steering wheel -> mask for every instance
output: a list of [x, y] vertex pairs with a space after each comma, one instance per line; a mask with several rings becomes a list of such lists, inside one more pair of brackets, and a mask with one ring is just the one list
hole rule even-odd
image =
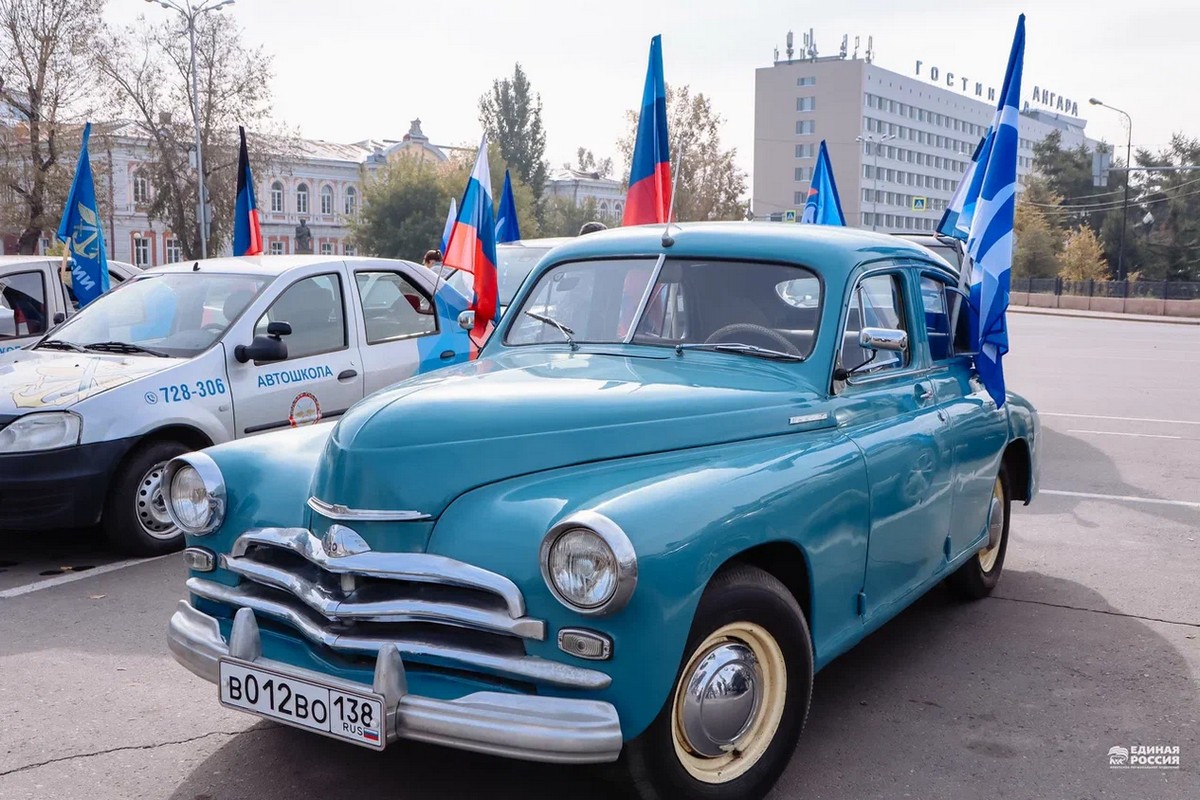
[[803, 356], [802, 351], [778, 331], [759, 325], [748, 323], [735, 323], [722, 327], [715, 331], [705, 340], [704, 344], [732, 343], [754, 344], [743, 340], [746, 335], [752, 337], [756, 336], [771, 342], [771, 349], [780, 349], [784, 352], [797, 356]]

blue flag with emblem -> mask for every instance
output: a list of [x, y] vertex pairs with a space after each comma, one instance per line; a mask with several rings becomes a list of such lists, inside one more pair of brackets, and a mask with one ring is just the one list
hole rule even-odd
[[953, 195], [937, 227], [937, 233], [965, 242], [968, 237], [970, 223], [981, 187], [982, 173], [978, 168], [981, 156], [985, 150], [990, 150], [992, 139], [992, 129], [991, 126], [977, 145], [967, 170], [959, 182]]
[[504, 243], [517, 241], [521, 239], [510, 175], [506, 169], [503, 190], [497, 215], [496, 232], [496, 243]]
[[[1017, 177], [1017, 161], [1019, 141], [1019, 104], [1025, 42], [1025, 17], [1021, 14], [1017, 25], [999, 103], [990, 134], [986, 139], [971, 182], [980, 186], [969, 221], [966, 251], [969, 258], [969, 293], [971, 304], [978, 314], [973, 317], [972, 335], [978, 346], [976, 366], [985, 389], [999, 408], [1006, 402], [1002, 360], [1009, 349], [1005, 315], [1009, 299]], [[969, 187], [965, 199], [972, 200]]]
[[72, 185], [64, 207], [64, 212], [56, 237], [64, 243], [71, 265], [72, 289], [82, 308], [108, 290], [110, 286], [102, 227], [95, 194], [93, 176], [88, 153], [91, 124], [87, 123], [84, 128], [80, 153]]
[[825, 140], [821, 140], [810, 184], [801, 222], [810, 223], [845, 226], [845, 218], [841, 207]]

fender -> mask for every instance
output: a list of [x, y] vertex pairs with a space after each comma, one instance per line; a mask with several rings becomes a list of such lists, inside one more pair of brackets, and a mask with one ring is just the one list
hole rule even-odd
[[[1034, 407], [1023, 396], [1008, 391], [1005, 408], [1008, 409], [1009, 435], [1009, 449], [1018, 446], [1018, 442], [1024, 442], [1024, 453], [1020, 455], [1024, 460], [1027, 479], [1022, 487], [1013, 487], [1014, 497], [1022, 499], [1027, 506], [1036, 495], [1040, 484], [1040, 460], [1039, 456], [1040, 436], [1040, 419]], [[1006, 455], [1006, 459], [1017, 457], [1017, 450], [1011, 455]]]

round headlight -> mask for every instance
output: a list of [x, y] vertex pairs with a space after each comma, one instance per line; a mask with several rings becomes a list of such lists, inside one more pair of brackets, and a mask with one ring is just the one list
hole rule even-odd
[[167, 494], [167, 511], [173, 522], [185, 533], [196, 535], [210, 533], [219, 526], [223, 518], [225, 493], [223, 479], [214, 461], [200, 453], [193, 453], [170, 462], [166, 468]]
[[609, 519], [593, 512], [580, 512], [554, 526], [542, 542], [541, 567], [547, 585], [559, 600], [574, 610], [584, 614], [605, 614], [614, 612], [625, 605], [636, 583], [637, 573], [636, 557], [632, 545], [622, 530]]

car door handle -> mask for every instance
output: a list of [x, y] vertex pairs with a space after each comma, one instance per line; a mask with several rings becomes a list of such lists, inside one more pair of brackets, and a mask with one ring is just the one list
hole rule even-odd
[[914, 388], [914, 396], [919, 403], [926, 403], [932, 398], [933, 393], [930, 387], [925, 384], [917, 383]]
[[451, 350], [445, 350], [440, 355], [441, 360], [449, 360], [455, 358], [455, 351]]
[[358, 375], [357, 371], [353, 369], [346, 369], [339, 373], [337, 377], [337, 381], [344, 381], [352, 379]]

